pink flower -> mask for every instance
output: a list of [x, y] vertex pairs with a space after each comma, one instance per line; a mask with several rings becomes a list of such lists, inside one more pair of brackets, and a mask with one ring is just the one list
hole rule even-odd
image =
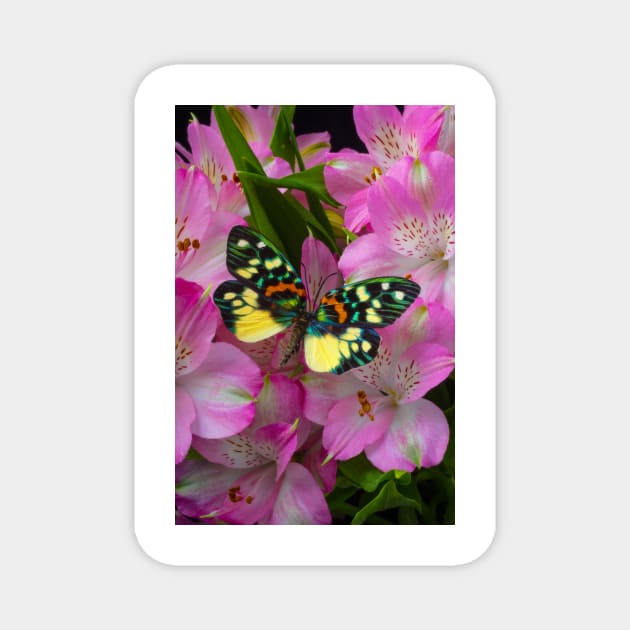
[[[296, 422], [291, 424], [281, 422], [266, 424], [257, 428], [249, 428], [235, 436], [221, 440], [207, 440], [194, 438], [192, 447], [210, 463], [210, 467], [224, 482], [214, 496], [214, 504], [208, 503], [208, 496], [213, 496], [212, 492], [200, 493], [201, 505], [196, 508], [190, 505], [182, 509], [187, 516], [204, 517], [234, 524], [330, 524], [331, 517], [321, 488], [312, 473], [302, 464], [292, 461], [299, 440]], [[227, 473], [224, 468], [235, 470], [234, 476]]]
[[444, 380], [453, 369], [454, 359], [452, 352], [454, 326], [452, 316], [438, 304], [424, 305], [420, 299], [416, 308], [412, 308], [390, 327], [382, 331], [379, 352], [373, 361], [340, 377], [320, 374], [309, 374], [302, 379], [306, 391], [305, 414], [312, 421], [324, 424], [323, 445], [328, 452], [328, 459], [349, 459], [363, 451], [376, 467], [384, 471], [395, 469], [411, 471], [420, 466], [427, 467], [440, 463], [448, 444], [449, 428], [444, 414], [436, 405], [422, 398], [428, 391]]
[[367, 204], [370, 220], [374, 233], [359, 237], [345, 249], [338, 265], [348, 281], [356, 281], [380, 274], [403, 275], [409, 274], [421, 287], [421, 294], [425, 301], [438, 301], [454, 312], [454, 255], [455, 251], [454, 174], [454, 159], [445, 153], [433, 152], [426, 155], [423, 162], [408, 157], [401, 160], [369, 190]]
[[[251, 424], [236, 435], [222, 439], [193, 438], [192, 446], [206, 461], [186, 461], [178, 467], [177, 507], [184, 516], [194, 518], [205, 517], [204, 521], [240, 524], [266, 523], [277, 524], [328, 524], [332, 520], [321, 488], [332, 490], [337, 469], [325, 470], [320, 466], [325, 456], [321, 444], [321, 432], [304, 418], [302, 409], [303, 393], [301, 384], [282, 375], [267, 374], [263, 388], [257, 397], [255, 418]], [[297, 451], [303, 451], [301, 464], [293, 460]]]
[[357, 233], [369, 223], [367, 207], [367, 193], [370, 186], [400, 160], [407, 156], [422, 160], [427, 153], [450, 145], [452, 133], [441, 139], [442, 127], [448, 108], [440, 106], [406, 106], [402, 115], [396, 106], [356, 106], [353, 111], [357, 133], [367, 147], [368, 155], [346, 150], [328, 155], [325, 176], [328, 189], [338, 201], [346, 206], [345, 225], [351, 231]]
[[175, 177], [176, 212], [175, 225], [175, 265], [176, 275], [197, 283], [203, 287], [216, 286], [231, 277], [226, 266], [226, 254], [227, 236], [232, 227], [245, 224], [244, 220], [230, 212], [216, 210], [217, 194], [207, 178], [197, 167], [176, 168]]
[[212, 343], [218, 320], [217, 309], [200, 286], [179, 278], [175, 282], [176, 301], [176, 462], [182, 461], [188, 451], [193, 434], [213, 438], [222, 438], [238, 433], [253, 421], [255, 412], [254, 401], [262, 385], [262, 378], [256, 364], [236, 348], [226, 343]]

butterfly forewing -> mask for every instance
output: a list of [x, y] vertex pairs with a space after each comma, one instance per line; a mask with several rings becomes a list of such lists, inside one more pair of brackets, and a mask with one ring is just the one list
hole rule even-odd
[[236, 226], [231, 231], [228, 239], [227, 254], [227, 267], [230, 273], [244, 284], [259, 292], [261, 296], [279, 305], [286, 310], [292, 310], [299, 311], [304, 309], [305, 299], [305, 292], [304, 285], [292, 266], [280, 251], [261, 235], [254, 231], [243, 226]]
[[381, 277], [356, 282], [328, 292], [322, 299], [316, 314], [316, 320], [321, 323], [328, 323], [367, 328], [378, 328], [390, 325], [410, 306], [420, 293], [420, 286], [413, 281], [397, 277]]
[[305, 292], [303, 284], [293, 268], [283, 255], [261, 235], [251, 229], [241, 226], [237, 226], [232, 229], [228, 238], [227, 251], [227, 268], [237, 280], [223, 282], [214, 293], [214, 301], [220, 310], [224, 323], [240, 340], [247, 342], [259, 341], [278, 333], [289, 327], [305, 308]]

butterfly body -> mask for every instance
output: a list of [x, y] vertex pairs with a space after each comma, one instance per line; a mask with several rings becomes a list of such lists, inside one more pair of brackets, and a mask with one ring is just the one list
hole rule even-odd
[[298, 314], [295, 320], [290, 338], [284, 353], [284, 355], [280, 363], [280, 367], [283, 367], [295, 353], [299, 350], [300, 346], [309, 326], [315, 315], [313, 312], [303, 311]]
[[303, 342], [306, 362], [313, 371], [341, 373], [370, 362], [376, 355], [381, 339], [374, 329], [390, 325], [403, 313], [419, 294], [420, 288], [414, 281], [396, 277], [373, 278], [349, 284], [327, 292], [318, 304], [309, 306], [305, 287], [300, 277], [282, 254], [260, 234], [246, 227], [238, 226], [232, 229], [228, 239], [227, 268], [235, 279], [222, 283], [215, 292], [214, 300], [228, 329], [239, 339], [246, 342], [256, 342], [293, 327], [281, 364], [285, 365]]

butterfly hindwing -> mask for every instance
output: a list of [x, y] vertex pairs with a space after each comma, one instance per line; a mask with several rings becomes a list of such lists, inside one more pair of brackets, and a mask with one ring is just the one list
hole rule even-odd
[[230, 273], [244, 284], [257, 291], [261, 297], [275, 303], [287, 311], [295, 310], [297, 312], [304, 309], [305, 303], [305, 290], [302, 281], [284, 255], [264, 237], [251, 229], [243, 226], [236, 226], [231, 231], [228, 239], [227, 254], [227, 267]]
[[340, 374], [350, 369], [362, 366], [373, 360], [377, 353], [380, 342], [380, 338], [377, 332], [368, 328], [363, 328], [329, 323], [324, 324], [314, 321], [308, 326], [304, 339], [304, 352], [307, 365], [315, 372], [329, 372]]
[[226, 281], [217, 288], [214, 294], [214, 301], [220, 311], [225, 325], [240, 340], [253, 343], [274, 335], [288, 328], [293, 322], [296, 314], [292, 311], [288, 311], [281, 307], [275, 302], [266, 298], [256, 290], [238, 281]]
[[421, 288], [413, 281], [397, 277], [381, 277], [355, 282], [333, 290], [325, 294], [316, 313], [316, 320], [324, 324], [330, 323], [367, 328], [378, 328], [388, 326], [398, 319], [413, 302], [419, 294]]

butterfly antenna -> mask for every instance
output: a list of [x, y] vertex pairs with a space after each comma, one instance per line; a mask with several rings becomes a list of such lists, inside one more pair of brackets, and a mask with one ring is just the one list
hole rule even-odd
[[316, 296], [313, 302], [313, 306], [318, 303], [317, 302], [321, 291], [328, 279], [338, 274], [338, 271], [332, 273], [327, 276], [321, 281], [317, 291]]
[[307, 277], [307, 273], [305, 265], [302, 261], [301, 263], [302, 277], [304, 284], [306, 292], [307, 300], [307, 304], [310, 300], [309, 291], [309, 285]]

